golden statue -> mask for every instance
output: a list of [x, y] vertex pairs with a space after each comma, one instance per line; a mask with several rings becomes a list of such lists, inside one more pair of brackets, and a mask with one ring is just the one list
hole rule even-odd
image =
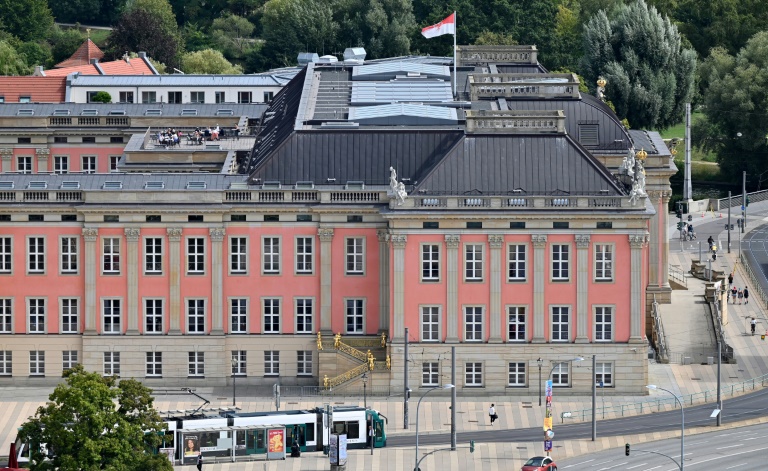
[[319, 350], [323, 350], [322, 341], [322, 336], [321, 332], [317, 332], [317, 349]]
[[389, 355], [387, 355], [386, 358], [386, 366], [387, 370], [390, 370], [391, 368], [391, 359]]
[[373, 356], [372, 355], [368, 357], [368, 366], [370, 371], [372, 371], [374, 368], [375, 361]]
[[330, 381], [327, 375], [324, 375], [323, 384], [325, 389], [327, 390], [329, 387], [329, 383]]
[[384, 348], [386, 347], [386, 342], [387, 334], [384, 332], [382, 332], [381, 335], [381, 347]]
[[341, 343], [341, 333], [337, 333], [334, 337], [334, 349], [339, 349], [339, 347]]

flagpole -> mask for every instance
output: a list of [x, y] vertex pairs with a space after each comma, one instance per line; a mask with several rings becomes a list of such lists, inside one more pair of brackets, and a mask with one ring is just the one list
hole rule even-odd
[[457, 76], [456, 67], [457, 69], [457, 18], [456, 11], [454, 11], [454, 65], [454, 95], [458, 100]]

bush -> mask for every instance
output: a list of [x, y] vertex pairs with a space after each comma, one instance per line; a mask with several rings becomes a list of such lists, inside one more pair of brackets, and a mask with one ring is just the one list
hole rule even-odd
[[111, 95], [108, 92], [104, 91], [100, 91], [96, 93], [91, 97], [91, 102], [107, 103], [111, 103], [112, 101]]

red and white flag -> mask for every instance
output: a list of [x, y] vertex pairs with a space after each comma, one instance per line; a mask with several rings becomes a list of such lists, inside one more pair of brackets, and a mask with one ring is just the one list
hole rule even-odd
[[434, 25], [426, 27], [422, 29], [422, 35], [427, 38], [431, 38], [443, 35], [450, 34], [455, 34], [456, 14], [455, 12], [450, 15], [440, 22]]

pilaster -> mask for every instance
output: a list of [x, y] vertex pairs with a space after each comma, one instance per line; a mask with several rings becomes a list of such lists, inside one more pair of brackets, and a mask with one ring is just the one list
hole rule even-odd
[[577, 251], [577, 289], [576, 314], [577, 326], [575, 343], [589, 343], [588, 324], [588, 320], [590, 313], [588, 302], [588, 291], [590, 275], [589, 270], [589, 256], [590, 236], [585, 234], [580, 234], [575, 236]]
[[459, 256], [460, 235], [456, 234], [445, 234], [446, 254], [446, 317], [447, 321], [446, 338], [446, 343], [459, 343], [458, 331], [459, 321], [458, 290], [459, 270], [458, 272]]
[[404, 338], [405, 321], [404, 302], [404, 295], [405, 257], [405, 250], [407, 242], [407, 236], [404, 234], [396, 234], [390, 234], [390, 239], [393, 249], [393, 284], [393, 330], [390, 334], [393, 338], [393, 342], [403, 342], [408, 340]]
[[84, 241], [84, 262], [83, 267], [85, 278], [85, 335], [96, 335], [96, 308], [97, 304], [96, 293], [96, 275], [98, 268], [96, 261], [97, 257], [97, 251], [96, 244], [98, 237], [98, 228], [87, 227], [82, 229], [82, 233]]
[[323, 334], [332, 334], [332, 319], [331, 315], [332, 299], [332, 268], [331, 261], [332, 251], [331, 244], [333, 239], [334, 231], [332, 228], [318, 228], [318, 236], [320, 240], [320, 284], [321, 288], [320, 295], [320, 302], [321, 306], [320, 313], [320, 329]]
[[661, 225], [661, 215], [659, 209], [661, 205], [662, 195], [662, 191], [648, 191], [648, 197], [656, 210], [656, 214], [650, 219], [650, 225], [649, 260], [649, 277], [648, 281], [649, 287], [657, 288], [661, 286], [661, 276], [659, 263], [660, 261], [660, 245], [659, 228], [662, 227], [666, 228], [666, 225]]
[[49, 167], [50, 149], [46, 148], [36, 148], [35, 151], [37, 162], [37, 172], [41, 173], [50, 171]]
[[181, 335], [181, 304], [180, 289], [181, 263], [180, 242], [183, 230], [181, 227], [167, 227], [169, 259], [169, 283], [170, 287], [169, 298], [169, 335]]
[[533, 334], [532, 343], [545, 343], [545, 334], [544, 330], [545, 322], [545, 301], [544, 297], [545, 275], [547, 272], [545, 265], [545, 252], [547, 245], [547, 236], [543, 234], [532, 234], [532, 242], [534, 249], [533, 260], [534, 264], [533, 271]]
[[[379, 332], [389, 331], [390, 310], [389, 308], [390, 298], [390, 270], [389, 235], [386, 229], [377, 230], [377, 234], [379, 245]], [[390, 331], [389, 336], [393, 335]]]
[[138, 244], [140, 233], [140, 228], [125, 228], [124, 231], [127, 243], [126, 263], [127, 275], [127, 299], [126, 301], [128, 318], [126, 335], [138, 335], [139, 315], [139, 308], [140, 302], [138, 293], [139, 273], [139, 255]]
[[489, 343], [499, 343], [503, 342], [501, 329], [502, 321], [501, 291], [502, 277], [502, 248], [504, 244], [504, 237], [501, 235], [489, 235], [488, 240], [490, 251], [490, 266], [489, 285], [490, 293], [489, 318], [488, 320], [490, 327]]
[[630, 343], [635, 343], [642, 342], [644, 338], [644, 326], [645, 304], [644, 293], [642, 283], [642, 249], [647, 242], [648, 234], [632, 234], [627, 237], [629, 237], [629, 243], [631, 251], [631, 257], [630, 261], [631, 265], [630, 271], [631, 275], [630, 282], [631, 289], [630, 308]]
[[1, 161], [0, 172], [4, 173], [8, 173], [12, 171], [13, 148], [0, 148], [0, 159]]
[[209, 229], [209, 233], [211, 241], [211, 272], [212, 293], [211, 306], [212, 320], [211, 335], [224, 335], [223, 326], [224, 311], [223, 302], [223, 242], [226, 232], [224, 227], [214, 227]]
[[[660, 239], [661, 241], [661, 254], [660, 285], [662, 289], [671, 292], [671, 288], [669, 284], [669, 244], [670, 240], [666, 233], [666, 230], [662, 230]], [[667, 210], [672, 193], [669, 191], [662, 192], [661, 207], [657, 209], [657, 215], [659, 218], [659, 227], [664, 229], [668, 227], [668, 220], [669, 215]]]

